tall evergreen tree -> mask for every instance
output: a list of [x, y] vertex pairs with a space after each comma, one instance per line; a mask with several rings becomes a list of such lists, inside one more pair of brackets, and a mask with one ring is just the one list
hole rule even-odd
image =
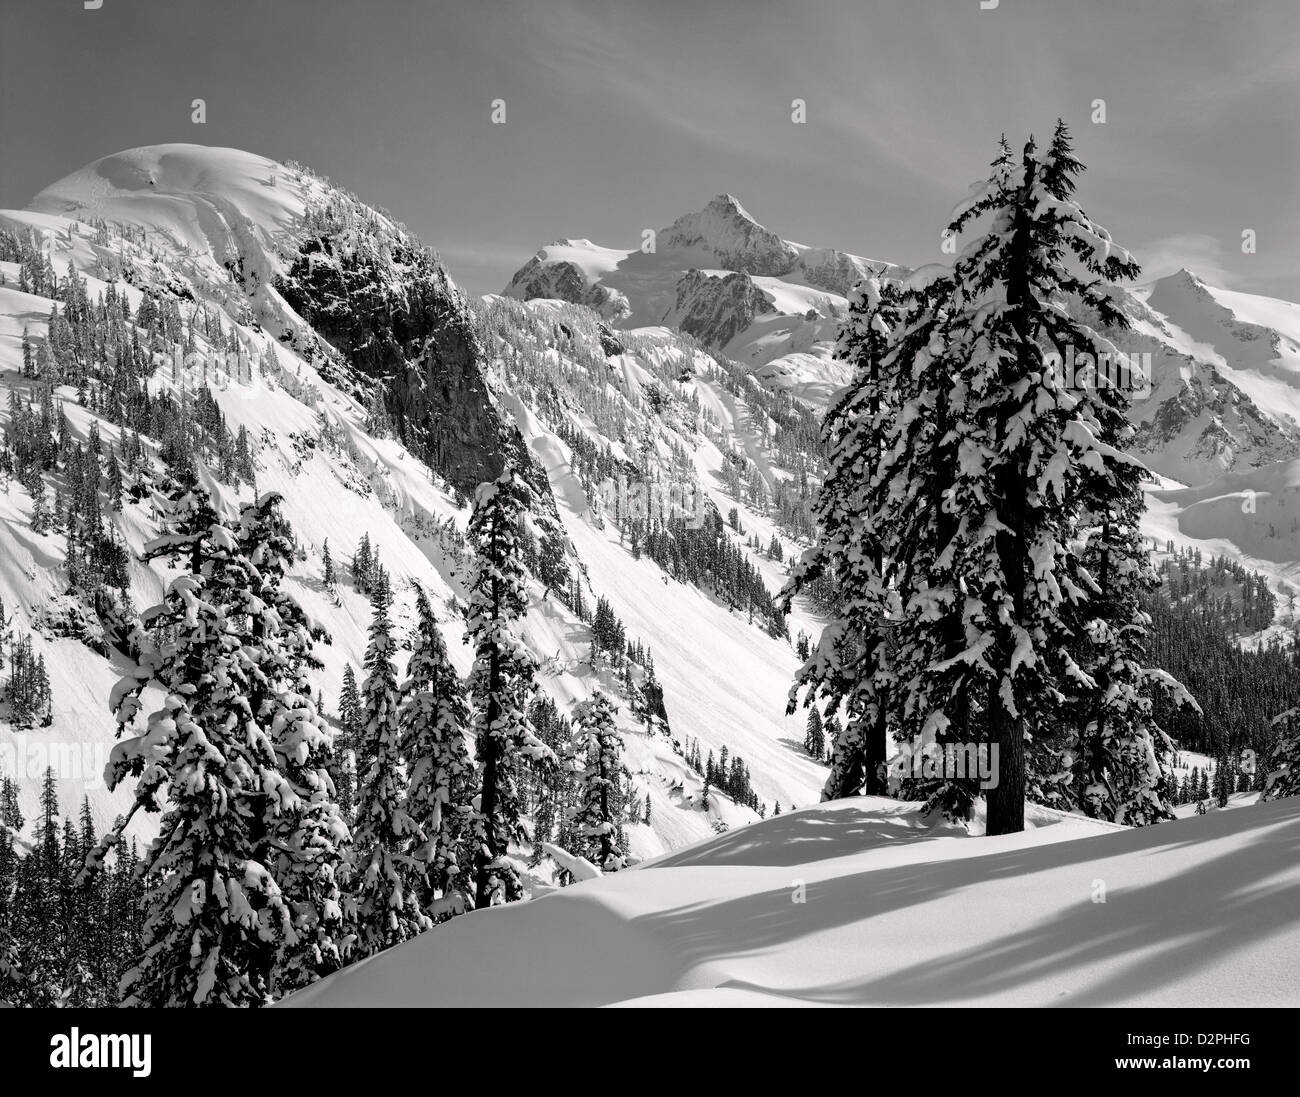
[[423, 835], [412, 854], [420, 870], [424, 909], [429, 910], [436, 898], [441, 913], [455, 913], [468, 907], [469, 857], [465, 844], [473, 790], [473, 768], [466, 745], [469, 715], [462, 684], [448, 656], [447, 648], [424, 590], [416, 585], [417, 627], [399, 714], [402, 748], [409, 770], [408, 811]]
[[350, 663], [345, 666], [339, 700], [338, 715], [340, 730], [334, 745], [332, 775], [337, 792], [339, 805], [345, 821], [351, 821], [355, 809], [357, 778], [355, 758], [357, 750], [361, 716], [360, 696], [354, 671]]
[[397, 944], [428, 928], [430, 921], [420, 908], [417, 875], [409, 851], [412, 843], [422, 841], [422, 834], [407, 812], [407, 781], [401, 758], [400, 698], [393, 656], [394, 645], [389, 614], [391, 596], [386, 580], [378, 575], [371, 584], [372, 619], [365, 659], [366, 676], [361, 687], [361, 741], [358, 756], [359, 791], [354, 833], [354, 855], [351, 890], [356, 909], [359, 951], [364, 957]]
[[257, 860], [269, 866], [292, 913], [292, 929], [266, 958], [270, 988], [278, 996], [342, 966], [348, 938], [338, 874], [350, 834], [338, 806], [331, 776], [332, 743], [313, 698], [307, 672], [323, 667], [312, 651], [315, 640], [329, 638], [309, 621], [301, 607], [282, 585], [293, 556], [293, 534], [280, 509], [280, 496], [270, 492], [242, 508], [237, 535], [237, 569], [231, 577], [232, 617], [249, 638], [244, 648], [250, 660], [250, 702], [256, 722], [269, 736], [284, 781], [275, 794], [264, 797], [261, 819], [253, 826]]
[[1074, 378], [1065, 378], [1096, 444], [1075, 445], [1081, 513], [1076, 518], [1082, 541], [1065, 560], [1084, 595], [1061, 610], [1071, 635], [1063, 658], [1065, 691], [1069, 697], [1065, 735], [1038, 735], [1030, 759], [1030, 786], [1051, 781], [1052, 765], [1039, 768], [1032, 763], [1063, 741], [1074, 805], [1094, 816], [1135, 826], [1171, 818], [1173, 744], [1155, 719], [1155, 702], [1196, 707], [1184, 688], [1168, 674], [1144, 665], [1151, 620], [1140, 604], [1159, 584], [1139, 525], [1145, 503], [1142, 482], [1148, 470], [1125, 452], [1135, 433], [1127, 415], [1134, 375], [1118, 348], [1078, 317], [1098, 316], [1111, 330], [1127, 331], [1131, 325], [1106, 288], [1113, 281], [1136, 278], [1140, 270], [1074, 202], [1075, 179], [1083, 167], [1074, 156], [1065, 126], [1059, 122], [1050, 146], [1037, 165], [1042, 205], [1053, 207], [1039, 236], [1057, 247], [1043, 258], [1044, 275], [1032, 286], [1043, 301], [1038, 308], [1039, 341], [1054, 350], [1060, 361], [1084, 365]]
[[902, 297], [896, 284], [868, 277], [854, 289], [835, 353], [854, 369], [852, 381], [826, 413], [822, 430], [829, 468], [815, 508], [821, 537], [797, 564], [781, 597], [781, 608], [788, 613], [794, 596], [831, 581], [839, 595], [835, 618], [804, 662], [790, 695], [789, 710], [793, 713], [802, 689], [808, 706], [821, 699], [831, 714], [843, 707], [847, 721], [830, 739], [833, 765], [822, 795], [829, 800], [862, 792], [882, 794], [887, 746], [888, 692], [891, 675], [889, 660], [889, 617], [895, 612], [884, 574], [885, 547], [879, 522], [888, 503], [888, 482], [876, 477], [899, 389], [885, 373], [890, 341], [902, 319]]
[[530, 491], [523, 480], [508, 467], [497, 480], [479, 485], [468, 531], [474, 554], [467, 610], [467, 637], [475, 656], [468, 686], [475, 710], [474, 725], [481, 789], [471, 829], [474, 847], [475, 907], [479, 908], [522, 897], [522, 886], [508, 854], [510, 842], [520, 836], [519, 765], [527, 759], [538, 760], [553, 756], [528, 725], [527, 714], [533, 688], [534, 660], [513, 630], [526, 608], [526, 588], [519, 539], [520, 522], [526, 511]]
[[[1143, 618], [1136, 605], [1146, 558], [1136, 531], [1142, 467], [1123, 455], [1122, 393], [1078, 390], [1046, 356], [1115, 350], [1074, 314], [1099, 315], [1104, 324], [1123, 321], [1102, 284], [1135, 274], [1135, 264], [1072, 200], [1073, 179], [1080, 169], [1061, 125], [1047, 155], [1029, 142], [1018, 159], [1004, 142], [989, 178], [960, 206], [949, 231], [972, 235], [951, 269], [924, 268], [902, 283], [858, 301], [862, 331], [845, 335], [851, 353], [866, 364], [829, 420], [832, 471], [819, 504], [828, 539], [809, 559], [807, 569], [831, 568], [845, 607], [800, 678], [832, 701], [845, 700], [846, 741], [831, 774], [856, 791], [859, 764], [868, 771], [863, 721], [884, 708], [898, 738], [916, 743], [988, 741], [999, 753], [999, 783], [989, 792], [988, 833], [1023, 829], [1028, 733], [1056, 728], [1072, 703], [1085, 749], [1062, 749], [1067, 769], [1100, 763], [1112, 790], [1101, 808], [1097, 780], [1083, 780], [1095, 809], [1143, 822], [1163, 813], [1168, 743], [1150, 716], [1150, 695], [1167, 682], [1141, 666]], [[977, 787], [971, 778], [945, 778], [918, 790], [951, 814], [967, 815]], [[1082, 552], [1077, 543], [1090, 524], [1097, 529]], [[867, 720], [876, 744], [881, 729]]]
[[[292, 914], [269, 868], [255, 857], [263, 797], [288, 795], [272, 742], [257, 724], [250, 702], [252, 672], [242, 629], [227, 609], [234, 533], [220, 522], [192, 468], [186, 468], [168, 490], [169, 529], [147, 547], [147, 556], [182, 562], [183, 572], [169, 583], [163, 602], [145, 613], [132, 638], [139, 664], [114, 689], [110, 704], [124, 732], [139, 714], [141, 689], [153, 683], [165, 698], [141, 734], [118, 741], [111, 755], [108, 776], [111, 787], [135, 777], [135, 810], [163, 811], [158, 836], [138, 868], [151, 885], [143, 929], [143, 954], [124, 978], [125, 1004], [188, 1006], [263, 1004], [270, 996], [263, 956], [293, 931]], [[91, 857], [96, 864], [119, 839], [130, 815], [120, 820]]]

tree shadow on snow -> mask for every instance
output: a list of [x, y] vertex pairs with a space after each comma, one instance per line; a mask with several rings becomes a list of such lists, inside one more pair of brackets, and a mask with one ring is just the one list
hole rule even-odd
[[[1041, 980], [1069, 986], [1057, 1003], [1074, 1006], [1108, 1006], [1171, 983], [1241, 947], [1259, 942], [1295, 924], [1300, 907], [1300, 881], [1269, 879], [1300, 862], [1300, 798], [1183, 822], [994, 854], [876, 870], [806, 884], [806, 902], [791, 903], [789, 887], [712, 904], [697, 904], [642, 917], [643, 926], [681, 952], [684, 964], [700, 964], [777, 949], [799, 938], [860, 922], [869, 948], [871, 918], [950, 896], [954, 929], [952, 945], [930, 960], [901, 967], [876, 977], [830, 985], [766, 987], [738, 980], [721, 984], [830, 1005], [912, 1005], [1014, 994], [1018, 987]], [[1062, 916], [998, 936], [963, 922], [962, 890], [992, 882], [1014, 889], [995, 906], [1015, 910], [1015, 893], [1031, 889], [1078, 889], [1080, 901]], [[1249, 841], [1165, 879], [1130, 885], [1134, 854], [1155, 859], [1179, 849], [1249, 832]], [[1108, 902], [1093, 904], [1090, 896], [1092, 878], [1109, 882]], [[817, 846], [797, 825], [790, 831], [804, 852]], [[732, 864], [775, 862], [732, 860]]]
[[847, 856], [886, 846], [945, 837], [966, 837], [965, 829], [936, 817], [923, 816], [914, 802], [880, 801], [882, 807], [866, 812], [853, 805], [835, 811], [794, 812], [730, 831], [715, 840], [663, 856], [646, 868], [729, 865], [787, 867]]

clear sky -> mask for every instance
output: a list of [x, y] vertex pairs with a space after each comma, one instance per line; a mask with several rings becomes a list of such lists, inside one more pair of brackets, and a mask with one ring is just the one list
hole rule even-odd
[[[1186, 265], [1219, 285], [1300, 299], [1300, 1], [1283, 0], [1001, 0], [989, 11], [976, 0], [109, 0], [88, 11], [81, 0], [0, 0], [0, 207], [22, 206], [44, 186], [88, 161], [127, 147], [177, 140], [240, 147], [278, 159], [297, 158], [398, 217], [441, 252], [458, 281], [473, 292], [497, 291], [537, 248], [558, 238], [585, 236], [607, 246], [636, 247], [642, 228], [660, 228], [721, 192], [733, 192], [756, 218], [787, 238], [913, 265], [939, 259], [939, 231], [969, 182], [983, 174], [1003, 130], [1015, 143], [1065, 117], [1089, 170], [1079, 193], [1084, 206], [1155, 275]], [[206, 99], [207, 124], [190, 122], [194, 98]], [[1242, 230], [1257, 232], [1257, 254], [1241, 254]], [[794, 98], [806, 100], [807, 124], [790, 122]], [[491, 124], [492, 100], [506, 100], [506, 124]], [[1105, 99], [1106, 123], [1091, 122], [1095, 99]]]

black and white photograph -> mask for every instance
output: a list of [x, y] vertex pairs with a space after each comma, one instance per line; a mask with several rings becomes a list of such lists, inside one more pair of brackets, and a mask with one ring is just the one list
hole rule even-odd
[[[181, 1082], [205, 1062], [167, 1010], [276, 1008], [276, 1025], [233, 1011], [212, 1032], [365, 1042], [380, 1013], [335, 1030], [324, 1009], [869, 1007], [875, 1055], [918, 1026], [1074, 1034], [1098, 1077], [1264, 1079], [1271, 1011], [1300, 1004], [1300, 5], [1277, 0], [0, 0], [0, 992], [32, 1068]], [[641, 1055], [659, 1039], [636, 1020], [613, 1030]], [[539, 1058], [564, 1063], [568, 1036], [538, 1041]]]

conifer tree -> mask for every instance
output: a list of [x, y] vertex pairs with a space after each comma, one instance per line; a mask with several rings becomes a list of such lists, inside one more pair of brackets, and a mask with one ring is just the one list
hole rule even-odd
[[356, 910], [359, 952], [363, 957], [398, 944], [429, 927], [430, 921], [420, 908], [416, 871], [409, 852], [412, 843], [422, 841], [421, 833], [407, 812], [407, 781], [401, 758], [400, 697], [393, 657], [394, 646], [389, 613], [391, 594], [382, 574], [371, 583], [371, 622], [365, 660], [366, 676], [361, 686], [360, 747], [358, 754], [358, 802], [353, 834], [354, 859], [351, 868], [351, 891]]
[[15, 1004], [24, 995], [26, 981], [22, 968], [18, 944], [13, 931], [15, 921], [14, 896], [18, 858], [14, 850], [12, 837], [8, 831], [0, 829], [0, 1002]]
[[[1127, 331], [1130, 320], [1113, 304], [1107, 285], [1137, 276], [1140, 270], [1074, 202], [1075, 178], [1083, 168], [1074, 156], [1065, 126], [1059, 122], [1050, 146], [1037, 165], [1043, 204], [1056, 206], [1041, 234], [1073, 259], [1070, 266], [1057, 259], [1057, 295], [1071, 310], [1040, 308], [1042, 340], [1063, 362], [1098, 363], [1065, 380], [1070, 394], [1090, 416], [1085, 422], [1096, 443], [1078, 448], [1078, 490], [1083, 509], [1076, 519], [1083, 545], [1065, 560], [1085, 596], [1061, 611], [1072, 637], [1063, 656], [1065, 691], [1070, 697], [1065, 732], [1054, 745], [1049, 735], [1036, 735], [1039, 751], [1030, 754], [1030, 787], [1051, 780], [1052, 764], [1040, 769], [1032, 763], [1063, 742], [1076, 806], [1087, 814], [1135, 826], [1171, 818], [1173, 744], [1154, 718], [1155, 703], [1196, 708], [1194, 700], [1172, 676], [1144, 665], [1151, 620], [1140, 604], [1159, 584], [1139, 525], [1144, 507], [1144, 465], [1125, 453], [1135, 434], [1127, 415], [1133, 377], [1117, 347], [1073, 315], [1098, 316], [1112, 330]], [[1050, 280], [1042, 279], [1041, 295], [1053, 289]]]
[[581, 768], [579, 798], [571, 828], [580, 846], [575, 851], [606, 872], [616, 871], [627, 863], [622, 821], [626, 810], [620, 785], [622, 742], [614, 721], [616, 710], [607, 695], [598, 689], [574, 709], [574, 722], [576, 757]]
[[370, 593], [371, 573], [374, 562], [369, 535], [365, 533], [362, 537], [354, 553], [351, 566], [354, 588], [361, 593]]
[[1300, 709], [1291, 709], [1275, 718], [1274, 724], [1278, 732], [1278, 739], [1273, 755], [1268, 760], [1268, 772], [1264, 776], [1264, 789], [1260, 799], [1268, 800], [1300, 795]]
[[508, 854], [510, 842], [520, 836], [519, 766], [522, 762], [554, 757], [528, 725], [527, 714], [533, 689], [534, 660], [513, 631], [526, 608], [526, 591], [519, 544], [519, 526], [530, 496], [526, 483], [508, 467], [497, 480], [479, 485], [468, 531], [474, 557], [467, 610], [467, 638], [475, 653], [468, 687], [474, 706], [474, 728], [481, 789], [471, 828], [474, 847], [475, 907], [479, 908], [522, 897], [522, 886]]
[[824, 755], [826, 750], [825, 736], [820, 712], [816, 706], [809, 706], [809, 710], [804, 745], [807, 752], [820, 761]]
[[148, 683], [160, 687], [165, 699], [142, 733], [119, 741], [110, 757], [108, 776], [111, 788], [134, 776], [134, 804], [90, 857], [93, 866], [100, 863], [136, 810], [163, 811], [158, 836], [137, 870], [151, 884], [143, 930], [143, 954], [124, 978], [125, 1005], [263, 1005], [270, 995], [263, 959], [267, 949], [293, 934], [292, 915], [268, 866], [256, 859], [255, 823], [263, 797], [288, 795], [271, 740], [257, 725], [250, 702], [251, 669], [241, 630], [224, 607], [230, 592], [222, 590], [236, 538], [219, 520], [191, 467], [183, 470], [168, 490], [169, 528], [145, 549], [149, 559], [167, 558], [182, 563], [183, 572], [169, 583], [163, 602], [145, 613], [132, 639], [139, 663], [115, 688], [110, 704], [123, 731], [129, 730], [141, 708], [140, 692]]
[[332, 777], [336, 789], [339, 805], [345, 821], [351, 822], [355, 807], [357, 779], [355, 758], [358, 747], [358, 733], [360, 726], [360, 697], [354, 672], [350, 663], [345, 666], [339, 701], [338, 714], [340, 729], [334, 745]]
[[412, 852], [420, 873], [424, 909], [429, 910], [437, 898], [440, 913], [456, 913], [468, 906], [470, 856], [465, 844], [473, 787], [473, 768], [465, 742], [470, 719], [461, 681], [449, 659], [446, 646], [424, 589], [415, 585], [417, 624], [400, 713], [402, 748], [409, 769], [408, 812], [423, 836]]
[[791, 692], [789, 708], [792, 713], [804, 689], [806, 705], [822, 698], [829, 712], [846, 711], [845, 725], [828, 736], [834, 761], [822, 796], [832, 799], [861, 792], [880, 793], [886, 751], [887, 691], [890, 678], [888, 621], [893, 611], [884, 577], [884, 546], [878, 522], [886, 504], [886, 483], [876, 479], [896, 392], [885, 372], [889, 341], [901, 319], [900, 293], [893, 282], [869, 278], [853, 290], [848, 318], [839, 337], [836, 356], [853, 367], [853, 380], [825, 415], [822, 428], [829, 469], [816, 505], [821, 537], [797, 564], [781, 597], [781, 608], [788, 613], [794, 595], [831, 580], [840, 594], [836, 617], [807, 657]]
[[269, 985], [277, 997], [341, 966], [349, 939], [338, 876], [350, 834], [338, 806], [331, 776], [332, 744], [312, 695], [306, 671], [323, 668], [312, 652], [315, 640], [329, 640], [282, 585], [293, 556], [293, 535], [279, 508], [281, 499], [273, 492], [241, 508], [235, 563], [230, 579], [232, 617], [250, 639], [244, 648], [251, 662], [250, 702], [255, 720], [270, 739], [284, 784], [262, 802], [262, 818], [252, 826], [258, 860], [269, 867], [292, 914], [292, 930], [266, 958]]
[[[904, 742], [988, 742], [999, 751], [999, 783], [989, 791], [988, 833], [1023, 829], [1028, 732], [1059, 727], [1063, 709], [1091, 710], [1075, 719], [1112, 787], [1103, 810], [1145, 822], [1159, 814], [1168, 779], [1160, 760], [1170, 746], [1150, 719], [1149, 696], [1163, 683], [1139, 663], [1143, 623], [1137, 604], [1145, 546], [1135, 536], [1141, 467], [1122, 455], [1121, 393], [1078, 393], [1048, 361], [1052, 350], [1098, 351], [1110, 347], [1070, 311], [1095, 313], [1107, 324], [1122, 320], [1102, 284], [1135, 274], [1136, 266], [1071, 198], [1077, 165], [1062, 125], [1046, 155], [1029, 142], [1018, 159], [1004, 142], [989, 178], [959, 208], [949, 231], [972, 236], [951, 269], [926, 268], [855, 303], [862, 322], [844, 335], [847, 352], [866, 365], [827, 420], [831, 470], [818, 504], [826, 538], [796, 576], [830, 570], [844, 607], [797, 682], [845, 706], [845, 743], [836, 749], [832, 777], [851, 793], [871, 775], [865, 742], [882, 743], [881, 710]], [[970, 778], [945, 778], [913, 791], [954, 815], [967, 815], [978, 789]], [[1089, 752], [1067, 747], [1058, 755], [1072, 766]], [[1099, 528], [1082, 554], [1077, 543], [1090, 522]]]

